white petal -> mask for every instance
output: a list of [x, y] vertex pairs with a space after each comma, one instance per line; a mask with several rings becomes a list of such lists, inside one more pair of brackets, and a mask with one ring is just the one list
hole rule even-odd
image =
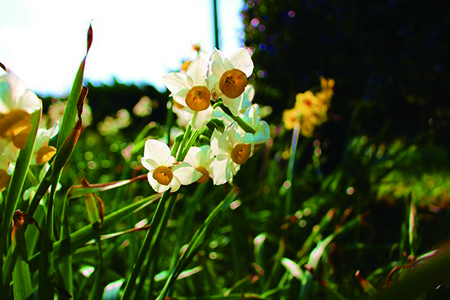
[[223, 62], [224, 58], [225, 58], [222, 52], [223, 51], [221, 51], [216, 48], [215, 48], [211, 55], [209, 61], [210, 59], [210, 62], [214, 61], [218, 61]]
[[214, 112], [213, 108], [210, 106], [205, 110], [197, 112], [197, 114], [193, 121], [192, 125], [194, 129], [200, 130], [202, 128], [210, 121], [213, 116]]
[[199, 166], [200, 166], [198, 162], [197, 155], [201, 150], [199, 147], [195, 147], [195, 146], [190, 148], [186, 156], [184, 161], [191, 165], [191, 166], [195, 168]]
[[260, 121], [260, 123], [259, 127], [257, 131], [254, 135], [253, 139], [255, 144], [260, 144], [264, 143], [270, 139], [270, 129], [268, 124], [264, 121]]
[[213, 132], [213, 133], [210, 140], [211, 148], [212, 151], [214, 155], [218, 155], [224, 153], [224, 152], [219, 146], [219, 141], [222, 134], [221, 132], [215, 129]]
[[170, 191], [171, 193], [175, 192], [179, 189], [181, 185], [180, 181], [177, 180], [176, 177], [174, 177], [171, 182], [170, 185], [171, 189]]
[[225, 183], [232, 180], [233, 174], [230, 164], [233, 164], [232, 160], [227, 156], [222, 154], [217, 156], [215, 160], [212, 162], [213, 174], [213, 183], [216, 185], [224, 184]]
[[188, 76], [188, 83], [190, 78], [192, 79], [192, 83], [189, 83], [193, 86], [206, 86], [205, 81], [207, 73], [208, 66], [208, 62], [202, 58], [199, 57], [192, 62], [186, 72]]
[[181, 184], [186, 185], [190, 184], [198, 180], [202, 175], [203, 174], [195, 170], [192, 166], [185, 162], [181, 162], [173, 167], [172, 169], [174, 177], [176, 177], [178, 181], [179, 180]]
[[216, 60], [211, 63], [211, 69], [212, 73], [220, 78], [223, 73], [228, 70], [223, 62], [223, 61]]
[[208, 168], [214, 159], [214, 155], [213, 154], [210, 146], [208, 145], [204, 145], [200, 147], [201, 152], [200, 150], [196, 155], [196, 158], [200, 166], [202, 166], [208, 169]]
[[158, 193], [162, 193], [166, 191], [170, 188], [170, 185], [163, 185], [161, 184], [153, 178], [153, 176], [152, 172], [149, 172], [147, 176], [149, 182], [152, 188]]
[[171, 151], [169, 147], [164, 143], [160, 141], [152, 139], [150, 139], [146, 141], [145, 145], [144, 154], [144, 158], [149, 158], [153, 160], [159, 165], [168, 166], [172, 165], [175, 160], [171, 155], [170, 153]]
[[251, 57], [248, 52], [245, 48], [242, 48], [237, 51], [230, 57], [230, 61], [234, 67], [235, 68], [243, 71], [249, 78], [252, 74], [254, 66]]
[[222, 98], [224, 105], [228, 107], [232, 113], [233, 115], [238, 116], [239, 114], [239, 109], [241, 106], [241, 105], [243, 97], [241, 94], [238, 98], [231, 99], [229, 98], [224, 95], [222, 95]]
[[174, 94], [178, 93], [179, 91], [183, 89], [190, 88], [187, 81], [186, 75], [178, 72], [176, 73], [170, 73], [163, 78], [163, 81], [167, 88]]
[[176, 102], [177, 102], [183, 106], [187, 106], [186, 101], [185, 103], [186, 96], [189, 90], [190, 89], [187, 88], [180, 90], [176, 93], [173, 93], [172, 96]]
[[159, 165], [156, 161], [150, 158], [142, 157], [141, 159], [141, 163], [145, 168], [151, 172], [153, 172]]
[[18, 100], [18, 108], [19, 108], [31, 114], [33, 112], [40, 109], [42, 105], [41, 101], [34, 93], [29, 90], [26, 90]]

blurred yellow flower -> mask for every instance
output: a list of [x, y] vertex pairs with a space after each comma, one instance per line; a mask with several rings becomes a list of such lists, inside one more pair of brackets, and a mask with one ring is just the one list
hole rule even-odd
[[321, 91], [314, 93], [309, 90], [303, 93], [297, 94], [294, 108], [285, 110], [283, 113], [283, 121], [284, 125], [287, 130], [292, 130], [296, 125], [300, 125], [300, 131], [303, 136], [308, 137], [312, 137], [315, 127], [320, 125], [327, 120], [327, 111], [334, 93], [333, 89], [335, 84], [335, 80], [322, 78], [320, 78], [321, 84]]

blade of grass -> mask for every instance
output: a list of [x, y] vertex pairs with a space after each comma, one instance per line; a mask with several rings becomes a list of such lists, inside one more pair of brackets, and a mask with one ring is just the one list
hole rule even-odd
[[415, 299], [419, 296], [427, 291], [427, 290], [436, 288], [439, 285], [449, 281], [450, 275], [448, 271], [450, 268], [450, 248], [444, 248], [437, 251], [436, 255], [421, 265], [416, 267], [411, 273], [406, 275], [399, 281], [391, 285], [387, 288], [381, 291], [369, 299], [374, 300], [384, 300], [403, 299], [401, 300]]
[[172, 271], [163, 289], [157, 299], [158, 300], [164, 299], [167, 293], [183, 270], [187, 268], [188, 265], [194, 257], [198, 252], [204, 245], [213, 232], [219, 220], [226, 208], [228, 208], [231, 202], [234, 201], [238, 193], [238, 191], [235, 187], [226, 197], [209, 215], [203, 224], [199, 228], [195, 233], [190, 242], [189, 242], [185, 251], [178, 262], [178, 263]]
[[160, 223], [163, 216], [165, 204], [168, 198], [172, 197], [169, 192], [162, 193], [162, 195], [152, 219], [151, 226], [148, 231], [140, 250], [132, 271], [125, 287], [124, 292], [121, 299], [124, 300], [130, 299], [131, 295], [134, 290], [134, 287], [136, 283], [136, 280], [140, 272], [147, 254], [151, 245], [157, 228]]
[[[150, 283], [148, 290], [148, 294], [151, 296], [154, 285], [154, 279], [157, 267], [157, 259], [156, 259], [159, 255], [160, 246], [160, 242], [164, 233], [168, 221], [174, 209], [176, 201], [176, 197], [172, 196], [168, 201], [167, 207], [165, 208], [162, 220], [158, 225], [158, 228], [156, 229], [152, 243], [150, 246], [146, 260], [144, 264], [144, 268], [141, 272], [140, 277], [141, 279], [136, 289], [135, 296], [136, 299], [141, 299], [140, 294], [142, 290], [143, 286], [145, 282], [144, 278], [149, 278]], [[144, 295], [144, 299], [148, 299], [148, 295]]]
[[31, 276], [28, 264], [28, 258], [25, 239], [23, 224], [23, 215], [18, 211], [14, 216], [14, 223], [12, 231], [12, 247], [18, 248], [19, 255], [13, 272], [13, 283], [14, 299], [19, 300], [33, 300], [33, 292]]
[[[55, 265], [59, 264], [58, 260], [72, 253], [79, 248], [85, 245], [89, 241], [95, 238], [113, 228], [118, 223], [141, 210], [159, 199], [160, 195], [153, 195], [139, 201], [131, 204], [106, 216], [102, 227], [98, 222], [84, 226], [84, 227], [70, 234], [69, 238], [58, 241], [54, 243], [55, 261]], [[37, 260], [39, 259], [40, 253], [39, 253], [30, 258], [30, 265], [35, 268]], [[70, 251], [64, 251], [63, 244], [67, 242], [67, 240], [70, 240]]]

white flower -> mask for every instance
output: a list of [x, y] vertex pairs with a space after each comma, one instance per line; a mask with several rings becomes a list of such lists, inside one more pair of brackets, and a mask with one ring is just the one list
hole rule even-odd
[[24, 149], [31, 129], [30, 116], [33, 112], [41, 108], [42, 104], [40, 99], [32, 92], [26, 89], [22, 81], [12, 74], [9, 73], [0, 77], [0, 137], [4, 138], [11, 139], [16, 147]]
[[10, 140], [0, 138], [0, 192], [4, 190], [7, 186], [9, 182], [11, 175], [13, 171], [13, 166], [16, 161], [18, 154], [18, 148], [16, 148]]
[[186, 156], [185, 161], [195, 168], [198, 172], [202, 173], [202, 178], [201, 176], [196, 182], [203, 183], [207, 182], [210, 177], [214, 179], [213, 174], [214, 171], [212, 167], [212, 163], [214, 160], [214, 156], [209, 145], [205, 145], [200, 147], [191, 147], [188, 152]]
[[215, 185], [223, 184], [227, 182], [231, 182], [233, 177], [239, 169], [241, 164], [245, 163], [247, 160], [253, 153], [254, 144], [253, 139], [253, 135], [249, 133], [242, 133], [238, 130], [238, 126], [236, 123], [232, 123], [227, 127], [223, 133], [216, 130], [215, 129], [211, 137], [211, 148], [213, 153], [216, 157], [213, 163], [213, 180]]
[[141, 160], [142, 165], [149, 170], [148, 178], [149, 183], [156, 192], [161, 193], [171, 189], [170, 192], [174, 192], [178, 190], [181, 185], [188, 185], [194, 182], [200, 178], [203, 174], [193, 169], [195, 168], [185, 162], [178, 163], [175, 158], [171, 154], [170, 148], [165, 143], [155, 140], [150, 139], [145, 142], [144, 156]]
[[270, 129], [268, 123], [260, 120], [260, 115], [259, 108], [258, 104], [254, 104], [248, 108], [243, 115], [242, 119], [256, 131], [253, 136], [253, 140], [255, 144], [262, 144], [266, 142], [266, 141], [270, 139]]
[[238, 115], [239, 110], [242, 104], [243, 99], [242, 95], [247, 85], [247, 78], [251, 76], [254, 66], [249, 54], [245, 48], [240, 48], [230, 58], [226, 58], [220, 50], [215, 49], [210, 58], [210, 71], [208, 75], [208, 85], [212, 93], [212, 98], [215, 99], [222, 98], [224, 103], [234, 115]]
[[248, 84], [245, 89], [243, 93], [243, 98], [240, 109], [239, 110], [240, 113], [244, 113], [248, 108], [252, 106], [252, 101], [254, 97], [255, 93], [255, 89], [253, 85]]
[[13, 74], [9, 73], [0, 77], [0, 114], [5, 115], [15, 110], [21, 110], [26, 112], [29, 114], [41, 108], [41, 101], [34, 93], [29, 90], [27, 90], [23, 82]]
[[59, 129], [59, 122], [56, 122], [52, 128], [48, 129], [49, 130], [40, 128], [37, 133], [35, 144], [34, 151], [31, 158], [31, 165], [40, 165], [49, 161], [56, 153], [56, 148], [48, 145], [50, 139], [54, 137], [58, 133]]
[[183, 109], [186, 113], [184, 116], [196, 130], [202, 128], [212, 118], [213, 110], [210, 104], [211, 94], [206, 81], [206, 77], [208, 66], [208, 62], [204, 59], [198, 56], [189, 66], [186, 73], [180, 72], [170, 73], [164, 77], [164, 83], [171, 92], [171, 95], [177, 103], [185, 107]]

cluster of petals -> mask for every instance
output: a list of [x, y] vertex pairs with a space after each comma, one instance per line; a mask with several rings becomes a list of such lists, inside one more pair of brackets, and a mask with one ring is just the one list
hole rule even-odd
[[223, 133], [217, 130], [214, 131], [211, 137], [211, 148], [215, 158], [213, 163], [214, 175], [214, 184], [223, 184], [227, 182], [231, 182], [234, 176], [240, 168], [240, 165], [246, 162], [250, 156], [252, 156], [254, 148], [254, 138], [252, 134], [242, 132], [236, 123], [232, 123], [226, 127]]
[[164, 83], [170, 91], [175, 103], [173, 107], [175, 112], [179, 118], [185, 120], [180, 123], [191, 124], [193, 128], [199, 129], [205, 125], [210, 121], [214, 113], [210, 102], [221, 99], [234, 115], [238, 115], [244, 98], [243, 94], [247, 86], [247, 78], [250, 77], [253, 71], [253, 63], [247, 49], [241, 48], [228, 58], [224, 56], [222, 52], [216, 49], [211, 55], [209, 61], [200, 56], [191, 62], [185, 71], [171, 73], [164, 77]]
[[0, 168], [0, 191], [6, 188], [13, 170], [18, 155], [19, 149], [24, 149], [26, 145], [28, 138], [32, 128], [31, 121], [31, 114], [42, 107], [41, 100], [32, 92], [27, 89], [22, 81], [12, 73], [7, 73], [4, 75], [0, 76]]
[[307, 137], [311, 137], [315, 128], [325, 122], [327, 118], [327, 112], [334, 93], [333, 89], [334, 87], [334, 80], [320, 77], [322, 90], [314, 94], [311, 90], [297, 94], [294, 108], [285, 110], [283, 114], [283, 119], [284, 125], [287, 130], [292, 130], [295, 126], [300, 126], [300, 131], [303, 136]]
[[16, 147], [21, 149], [25, 148], [26, 142], [31, 129], [30, 117], [33, 112], [41, 108], [42, 104], [40, 99], [32, 92], [27, 89], [21, 80], [11, 73], [8, 73], [0, 77], [0, 138], [8, 139], [11, 140]]
[[[164, 83], [170, 91], [173, 98], [172, 110], [178, 115], [178, 124], [184, 127], [190, 125], [197, 130], [202, 130], [207, 123], [213, 118], [220, 119], [224, 126], [220, 131], [215, 128], [210, 139], [210, 145], [204, 145], [200, 147], [190, 147], [183, 162], [178, 162], [170, 153], [170, 148], [164, 143], [154, 140], [148, 140], [144, 152], [144, 156], [141, 161], [142, 165], [149, 171], [148, 176], [149, 183], [156, 192], [163, 192], [169, 190], [173, 192], [179, 189], [181, 185], [185, 185], [195, 182], [204, 183], [211, 179], [216, 186], [232, 181], [234, 176], [240, 168], [253, 154], [255, 145], [265, 143], [270, 137], [268, 124], [260, 119], [259, 105], [252, 103], [255, 92], [253, 86], [247, 84], [247, 80], [251, 75], [254, 67], [249, 52], [243, 47], [227, 58], [220, 50], [214, 50], [208, 61], [202, 55], [190, 62], [186, 69], [178, 72], [171, 73], [164, 77]], [[253, 133], [245, 132], [234, 119], [240, 119], [253, 129]], [[225, 112], [219, 106], [213, 109], [212, 104], [220, 99], [229, 111]]]
[[144, 155], [141, 160], [141, 164], [148, 170], [148, 180], [152, 188], [158, 193], [162, 193], [170, 189], [170, 192], [175, 192], [179, 189], [181, 185], [188, 185], [198, 180], [203, 174], [195, 170], [196, 169], [186, 162], [177, 162], [175, 158], [171, 154], [170, 148], [164, 143], [157, 140], [150, 139], [145, 142]]

